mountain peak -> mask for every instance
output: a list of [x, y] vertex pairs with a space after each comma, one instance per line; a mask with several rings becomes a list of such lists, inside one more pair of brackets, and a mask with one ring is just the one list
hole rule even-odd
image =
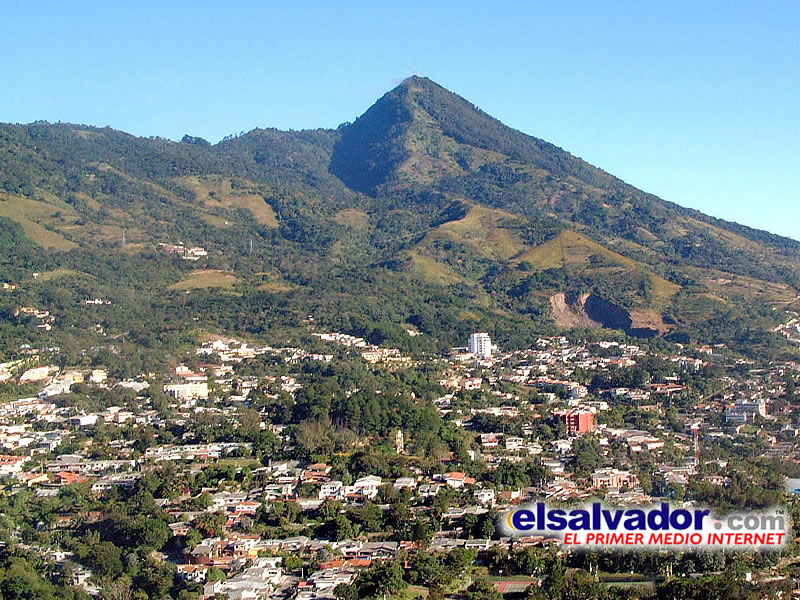
[[452, 93], [443, 86], [431, 79], [427, 77], [416, 75], [412, 75], [403, 80], [395, 89], [402, 88], [402, 89], [419, 88], [425, 89], [426, 88], [431, 89], [435, 88], [444, 91], [448, 93]]
[[335, 146], [329, 170], [352, 189], [375, 196], [378, 187], [400, 183], [434, 184], [454, 177], [467, 175], [490, 164], [519, 163], [546, 170], [557, 176], [574, 176], [588, 183], [612, 184], [614, 178], [551, 144], [508, 127], [463, 98], [428, 78], [415, 75], [407, 78], [384, 95], [354, 122], [340, 128], [340, 139]]
[[395, 170], [408, 156], [404, 147], [403, 138], [412, 117], [408, 104], [409, 89], [416, 83], [408, 79], [385, 94], [362, 115], [352, 123], [341, 128], [341, 136], [334, 148], [330, 166], [331, 172], [341, 179], [348, 187], [361, 192], [372, 193], [376, 187], [386, 182]]
[[330, 170], [351, 188], [369, 194], [374, 194], [377, 187], [396, 180], [422, 180], [429, 184], [435, 178], [454, 173], [463, 174], [464, 169], [451, 154], [457, 123], [465, 121], [478, 121], [488, 119], [500, 124], [465, 100], [428, 78], [415, 75], [407, 78], [384, 95], [353, 123], [341, 128], [341, 137], [334, 150]]

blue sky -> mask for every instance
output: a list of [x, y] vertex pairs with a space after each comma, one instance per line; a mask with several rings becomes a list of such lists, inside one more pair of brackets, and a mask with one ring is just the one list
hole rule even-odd
[[215, 142], [226, 135], [259, 127], [297, 128], [334, 127], [359, 115], [386, 91], [413, 72], [428, 76], [511, 126], [554, 143], [648, 192], [716, 216], [800, 239], [800, 4], [797, 0], [746, 2], [432, 2], [169, 2], [58, 2], [13, 0], [4, 5], [0, 22], [0, 121], [24, 123], [40, 119], [110, 126], [139, 135], [180, 139], [186, 132]]

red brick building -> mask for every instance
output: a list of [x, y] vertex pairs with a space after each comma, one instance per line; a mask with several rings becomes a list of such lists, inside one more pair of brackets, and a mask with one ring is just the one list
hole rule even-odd
[[559, 416], [563, 422], [565, 422], [568, 435], [578, 435], [593, 431], [595, 427], [594, 418], [594, 412], [583, 410], [571, 410], [561, 413]]

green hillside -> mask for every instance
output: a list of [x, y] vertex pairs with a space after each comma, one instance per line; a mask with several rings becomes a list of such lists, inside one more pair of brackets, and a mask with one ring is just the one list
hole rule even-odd
[[[66, 346], [96, 342], [94, 316], [76, 308], [81, 296], [108, 296], [117, 308], [101, 316], [103, 328], [140, 348], [172, 347], [191, 337], [196, 329], [266, 335], [279, 331], [301, 335], [309, 313], [317, 324], [420, 350], [438, 350], [461, 342], [475, 328], [488, 328], [504, 346], [527, 345], [534, 336], [583, 323], [620, 328], [633, 335], [731, 344], [745, 352], [790, 352], [784, 339], [770, 332], [800, 288], [800, 243], [682, 208], [636, 189], [554, 145], [509, 128], [428, 79], [412, 77], [382, 97], [358, 119], [335, 130], [289, 131], [257, 129], [215, 144], [187, 135], [181, 142], [133, 136], [106, 128], [61, 124], [0, 125], [0, 227], [7, 251], [0, 263], [0, 278], [24, 284], [17, 294], [2, 297], [7, 331], [34, 336], [8, 315], [22, 302], [52, 306], [65, 316], [49, 335]], [[204, 247], [208, 253], [195, 261], [164, 252], [164, 244]], [[93, 277], [33, 278], [33, 272], [87, 273]], [[402, 324], [412, 324], [426, 335], [409, 338]], [[0, 351], [14, 353], [9, 341]]]

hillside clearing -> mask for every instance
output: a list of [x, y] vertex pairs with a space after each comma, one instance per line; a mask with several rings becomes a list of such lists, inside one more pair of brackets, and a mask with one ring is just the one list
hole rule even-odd
[[591, 257], [596, 256], [615, 264], [619, 265], [638, 271], [648, 278], [652, 286], [653, 302], [659, 306], [665, 306], [670, 298], [680, 290], [680, 286], [665, 279], [654, 273], [645, 265], [608, 249], [580, 233], [570, 230], [566, 230], [553, 239], [517, 256], [513, 261], [518, 264], [526, 261], [539, 270], [555, 269], [564, 266], [588, 266]]
[[363, 211], [356, 209], [345, 209], [337, 212], [334, 216], [334, 221], [341, 225], [351, 227], [355, 229], [363, 229], [369, 226], [369, 216]]
[[526, 250], [527, 246], [503, 225], [504, 221], [519, 221], [518, 217], [500, 210], [479, 206], [473, 206], [464, 218], [446, 223], [434, 230], [445, 234], [457, 241], [477, 249], [480, 253], [495, 259], [506, 260]]
[[199, 270], [193, 272], [185, 279], [169, 286], [170, 290], [185, 290], [211, 288], [233, 289], [234, 284], [239, 280], [233, 275], [220, 270]]
[[62, 210], [47, 203], [19, 196], [11, 196], [3, 194], [0, 198], [0, 217], [7, 217], [19, 223], [27, 237], [37, 244], [45, 248], [65, 251], [75, 248], [77, 244], [67, 239], [57, 232], [49, 230], [36, 220], [54, 216]]
[[262, 196], [256, 195], [251, 188], [234, 189], [231, 179], [210, 175], [201, 177], [195, 176], [178, 178], [178, 182], [192, 191], [197, 199], [206, 209], [223, 209], [238, 208], [250, 211], [257, 223], [273, 228], [279, 225], [274, 211]]

